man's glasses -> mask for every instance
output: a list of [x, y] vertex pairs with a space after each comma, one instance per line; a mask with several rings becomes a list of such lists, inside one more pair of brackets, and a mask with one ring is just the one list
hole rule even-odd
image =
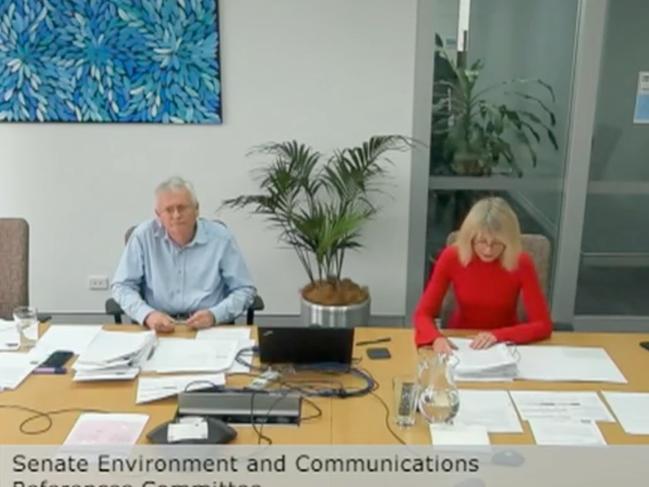
[[172, 206], [169, 206], [162, 209], [161, 208], [161, 212], [166, 214], [168, 215], [172, 215], [176, 213], [180, 214], [184, 214], [191, 210], [194, 207], [190, 205], [176, 205]]

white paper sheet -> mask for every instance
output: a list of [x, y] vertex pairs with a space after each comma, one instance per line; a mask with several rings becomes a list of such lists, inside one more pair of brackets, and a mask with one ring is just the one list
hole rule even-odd
[[459, 389], [460, 401], [460, 406], [458, 414], [453, 422], [466, 425], [479, 425], [485, 427], [489, 433], [522, 433], [523, 429], [520, 423], [515, 409], [506, 390], [477, 390]]
[[606, 445], [606, 442], [596, 423], [587, 421], [580, 422], [548, 420], [542, 419], [533, 419], [529, 423], [537, 445], [551, 445], [555, 446], [559, 445], [572, 446], [591, 446]]
[[20, 346], [20, 336], [14, 322], [0, 319], [0, 351], [7, 351], [18, 350]]
[[[18, 350], [20, 347], [20, 336], [15, 322], [11, 320], [6, 320], [0, 319], [0, 351], [7, 351]], [[28, 339], [34, 341], [38, 340], [39, 324], [36, 323], [24, 329], [23, 332], [24, 336]]]
[[620, 423], [626, 433], [630, 434], [649, 435], [649, 393], [603, 391], [602, 394]]
[[484, 426], [476, 425], [452, 424], [453, 425], [439, 424], [431, 424], [430, 429], [432, 444], [436, 446], [485, 446], [490, 445], [489, 436], [487, 430]]
[[9, 352], [7, 353], [0, 353], [0, 390], [5, 389], [15, 389], [33, 370], [38, 364], [31, 359], [30, 355], [26, 353]]
[[66, 350], [71, 351], [78, 356], [84, 353], [89, 344], [102, 329], [102, 325], [51, 325], [43, 335], [30, 353], [45, 358], [54, 351], [61, 350]]
[[190, 386], [189, 390], [208, 387], [211, 385], [217, 386], [225, 384], [225, 378], [224, 374], [203, 374], [199, 375], [190, 375], [158, 377], [139, 377], [136, 401], [137, 405], [175, 395], [186, 390]]
[[[227, 374], [240, 373], [250, 373], [250, 366], [241, 364], [235, 360], [230, 368], [226, 372]], [[251, 339], [247, 340], [242, 340], [237, 343], [237, 347], [236, 351], [235, 356], [236, 357], [242, 349], [249, 349], [255, 346], [255, 341]], [[239, 354], [241, 360], [245, 362], [251, 363], [253, 359], [253, 353], [254, 352], [250, 351]]]
[[519, 346], [518, 351], [520, 358], [518, 365], [518, 378], [532, 380], [563, 381], [584, 381], [626, 383], [626, 379], [614, 362], [603, 348], [593, 347], [532, 346]]
[[217, 327], [213, 327], [199, 330], [196, 335], [196, 339], [203, 340], [228, 340], [245, 341], [250, 340], [251, 335], [251, 331], [250, 327], [215, 326]]
[[160, 373], [185, 372], [221, 372], [229, 369], [232, 365], [236, 351], [237, 342], [233, 340], [202, 340], [175, 338], [165, 338], [159, 340], [152, 357], [144, 365], [142, 371], [154, 371]]
[[[235, 357], [243, 349], [247, 349], [255, 346], [255, 341], [250, 339], [251, 333], [250, 327], [243, 328], [241, 327], [224, 327], [215, 327], [199, 330], [196, 335], [196, 339], [201, 340], [235, 340], [237, 343]], [[237, 373], [250, 373], [250, 367], [234, 361], [232, 365], [227, 371], [228, 374]], [[252, 359], [252, 353], [247, 353], [242, 355], [243, 359], [249, 363]]]
[[63, 445], [132, 445], [137, 441], [142, 431], [148, 420], [149, 416], [145, 414], [109, 414], [85, 413], [80, 415], [65, 441]]
[[582, 391], [509, 391], [522, 420], [543, 419], [561, 421], [593, 421], [616, 422], [613, 417], [599, 397], [596, 392]]

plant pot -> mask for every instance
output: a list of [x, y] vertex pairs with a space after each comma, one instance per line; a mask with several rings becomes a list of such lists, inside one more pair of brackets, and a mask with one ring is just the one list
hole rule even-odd
[[324, 305], [313, 303], [301, 298], [301, 318], [302, 322], [305, 326], [342, 327], [346, 327], [367, 326], [369, 322], [370, 308], [370, 298], [358, 304], [344, 305]]

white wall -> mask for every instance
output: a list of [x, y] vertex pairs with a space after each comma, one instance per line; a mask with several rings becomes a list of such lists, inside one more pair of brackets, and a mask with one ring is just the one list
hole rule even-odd
[[[357, 143], [374, 133], [412, 134], [412, 124], [416, 0], [221, 0], [221, 49], [224, 125], [218, 126], [94, 125], [56, 124], [0, 124], [0, 216], [23, 216], [31, 225], [30, 291], [32, 304], [46, 311], [101, 311], [108, 292], [87, 290], [88, 274], [113, 274], [123, 243], [124, 228], [152, 215], [152, 190], [160, 180], [176, 173], [195, 181], [204, 216], [213, 216], [223, 199], [256, 189], [248, 172], [260, 161], [244, 157], [250, 147], [261, 142], [296, 138], [326, 152], [337, 146]], [[347, 258], [346, 273], [371, 287], [374, 314], [404, 315], [410, 158], [399, 154], [393, 174], [391, 196], [381, 214], [365, 231], [367, 249]], [[292, 252], [278, 248], [275, 234], [268, 231], [260, 219], [243, 212], [220, 214], [234, 230], [267, 305], [267, 314], [296, 314], [298, 310], [297, 290], [306, 280]]]

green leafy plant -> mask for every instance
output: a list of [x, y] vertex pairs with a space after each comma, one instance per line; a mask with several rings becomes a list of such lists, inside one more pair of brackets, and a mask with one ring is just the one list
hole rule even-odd
[[225, 207], [238, 208], [250, 207], [253, 213], [264, 216], [271, 226], [279, 230], [279, 239], [293, 248], [310, 281], [302, 292], [306, 300], [322, 304], [350, 304], [367, 300], [367, 290], [347, 279], [342, 279], [342, 271], [347, 251], [362, 248], [360, 238], [363, 225], [380, 210], [372, 200], [372, 195], [381, 191], [389, 160], [386, 156], [388, 152], [406, 150], [412, 145], [407, 138], [398, 135], [372, 136], [360, 146], [338, 150], [325, 159], [309, 146], [293, 141], [266, 144], [255, 148], [252, 153], [270, 157], [269, 163], [259, 171], [258, 179], [261, 192], [257, 194], [243, 195], [224, 201]]
[[[557, 151], [558, 145], [553, 129], [556, 124], [556, 118], [544, 97], [531, 94], [527, 87], [538, 87], [553, 104], [556, 97], [551, 86], [539, 79], [513, 79], [482, 88], [477, 85], [484, 64], [483, 60], [477, 60], [468, 67], [458, 66], [438, 44], [437, 54], [450, 73], [442, 79], [437, 79], [434, 84], [431, 144], [431, 158], [434, 165], [443, 172], [462, 175], [482, 176], [494, 173], [501, 166], [504, 173], [522, 176], [523, 172], [518, 162], [514, 148], [517, 143], [524, 149], [535, 167], [538, 161], [536, 147], [546, 138]], [[514, 99], [519, 103], [500, 103], [489, 101], [497, 96]]]

